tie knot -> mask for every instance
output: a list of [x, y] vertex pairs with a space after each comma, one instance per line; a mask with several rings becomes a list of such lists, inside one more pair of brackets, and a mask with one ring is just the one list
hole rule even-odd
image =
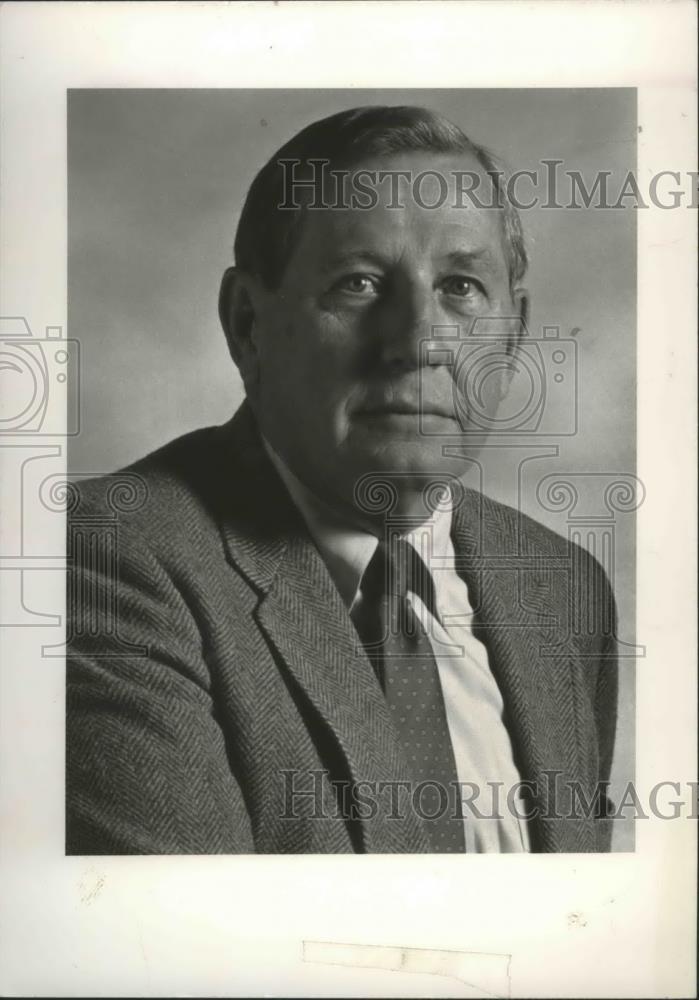
[[399, 536], [395, 536], [386, 541], [380, 542], [362, 578], [362, 592], [366, 599], [372, 601], [388, 594], [405, 600], [409, 591], [416, 594], [433, 615], [435, 611], [435, 601], [434, 586], [430, 571], [412, 544]]

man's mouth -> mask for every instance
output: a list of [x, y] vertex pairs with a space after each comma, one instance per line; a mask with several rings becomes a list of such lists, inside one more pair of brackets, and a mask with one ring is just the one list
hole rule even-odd
[[400, 416], [411, 417], [431, 416], [454, 420], [454, 411], [443, 404], [427, 402], [423, 400], [418, 402], [407, 400], [394, 400], [371, 403], [364, 406], [358, 411], [358, 416], [379, 417]]

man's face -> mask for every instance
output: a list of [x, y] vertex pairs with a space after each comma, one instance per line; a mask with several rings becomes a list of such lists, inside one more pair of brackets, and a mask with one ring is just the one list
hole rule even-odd
[[[414, 153], [362, 163], [367, 170], [441, 171], [450, 191], [442, 206], [430, 210], [413, 201], [410, 184], [401, 185], [400, 208], [389, 208], [390, 185], [379, 185], [380, 202], [374, 209], [308, 210], [279, 288], [271, 291], [250, 280], [249, 294], [254, 316], [246, 384], [263, 434], [300, 480], [331, 504], [351, 505], [356, 481], [367, 472], [386, 473], [405, 496], [424, 487], [425, 474], [444, 472], [460, 475], [469, 462], [443, 456], [444, 443], [458, 443], [469, 402], [458, 394], [445, 345], [455, 354], [454, 332], [465, 340], [477, 317], [512, 317], [520, 311], [522, 295], [511, 293], [499, 210], [476, 208], [458, 195], [453, 172], [479, 169], [475, 160]], [[478, 403], [494, 412], [508, 377], [501, 371], [483, 383], [485, 395]], [[500, 322], [494, 351], [513, 351], [514, 324]], [[425, 181], [418, 196], [425, 205], [438, 201], [438, 188]], [[486, 178], [480, 192], [491, 192]]]

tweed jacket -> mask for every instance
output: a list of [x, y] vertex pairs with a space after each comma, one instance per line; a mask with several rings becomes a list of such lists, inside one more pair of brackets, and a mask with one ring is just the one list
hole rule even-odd
[[[405, 780], [408, 776], [385, 700], [344, 604], [302, 520], [265, 453], [250, 408], [245, 403], [229, 423], [187, 434], [115, 475], [73, 483], [69, 510], [67, 680], [66, 849], [69, 854], [429, 852], [430, 846], [420, 815], [408, 808], [398, 818], [379, 797], [373, 808], [349, 810], [341, 806], [341, 791], [357, 784]], [[505, 706], [506, 721], [532, 808], [530, 839], [534, 851], [596, 851], [609, 849], [611, 825], [597, 810], [575, 810], [574, 786], [588, 801], [609, 775], [616, 722], [617, 669], [615, 656], [613, 598], [604, 572], [590, 555], [515, 510], [467, 489], [452, 526], [455, 553]]]

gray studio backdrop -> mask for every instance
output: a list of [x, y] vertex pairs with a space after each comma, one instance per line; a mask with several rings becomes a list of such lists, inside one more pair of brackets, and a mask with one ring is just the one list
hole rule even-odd
[[[81, 433], [70, 441], [69, 462], [73, 474], [113, 471], [193, 427], [226, 421], [242, 399], [241, 385], [226, 348], [216, 309], [220, 274], [232, 260], [232, 244], [239, 211], [253, 175], [277, 148], [307, 122], [361, 104], [419, 104], [444, 113], [475, 139], [501, 156], [512, 169], [543, 171], [542, 160], [562, 160], [561, 171], [579, 170], [590, 188], [597, 170], [612, 171], [612, 190], [636, 164], [636, 94], [630, 89], [540, 90], [119, 90], [69, 90], [68, 101], [68, 335], [81, 343]], [[532, 296], [531, 333], [540, 338], [544, 327], [559, 328], [566, 381], [562, 387], [549, 382], [549, 425], [566, 431], [562, 436], [541, 436], [524, 448], [492, 448], [485, 457], [480, 484], [484, 491], [531, 514], [564, 535], [571, 532], [589, 548], [610, 547], [623, 647], [619, 730], [613, 774], [615, 791], [633, 777], [634, 717], [633, 677], [634, 629], [634, 561], [633, 474], [635, 466], [636, 240], [635, 211], [627, 209], [532, 209], [521, 212], [531, 257], [528, 285]], [[633, 849], [633, 824], [623, 823], [615, 830], [615, 849]], [[527, 200], [531, 189], [523, 183], [520, 198]], [[565, 183], [561, 190], [564, 204], [571, 199]]]

